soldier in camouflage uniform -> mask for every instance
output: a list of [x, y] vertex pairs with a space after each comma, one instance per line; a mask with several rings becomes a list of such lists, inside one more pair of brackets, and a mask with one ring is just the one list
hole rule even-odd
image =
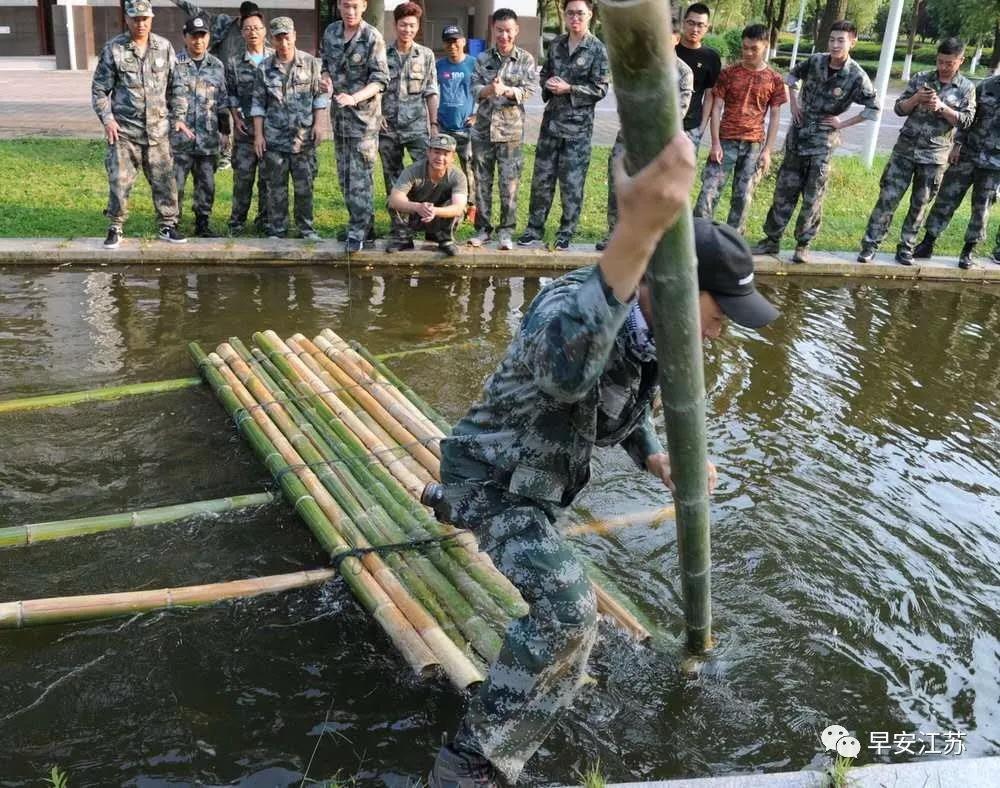
[[[796, 65], [787, 77], [793, 123], [787, 134], [784, 158], [778, 172], [773, 201], [764, 225], [765, 238], [752, 249], [754, 254], [778, 254], [781, 238], [801, 194], [802, 202], [796, 225], [796, 247], [792, 260], [798, 263], [808, 262], [808, 246], [818, 232], [821, 220], [822, 202], [828, 180], [833, 149], [840, 143], [839, 130], [879, 117], [878, 101], [867, 74], [848, 54], [858, 39], [855, 26], [847, 20], [839, 20], [831, 28], [827, 53], [815, 54]], [[853, 103], [865, 108], [853, 118], [842, 121], [837, 116], [847, 111]]]
[[[553, 523], [589, 481], [592, 447], [621, 444], [638, 467], [670, 484], [669, 462], [652, 423], [651, 406], [657, 382], [656, 348], [648, 327], [652, 314], [649, 287], [639, 284], [655, 242], [685, 207], [694, 172], [693, 146], [680, 134], [667, 149], [634, 177], [619, 180], [622, 218], [599, 264], [569, 273], [546, 286], [532, 302], [502, 362], [486, 382], [483, 395], [442, 444], [441, 483], [424, 493], [439, 519], [476, 531], [482, 547], [530, 605], [528, 614], [509, 625], [500, 654], [473, 699], [454, 741], [440, 750], [430, 778], [431, 788], [515, 783], [525, 764], [555, 724], [557, 714], [570, 705], [585, 676], [587, 660], [596, 635], [596, 600], [585, 569]], [[702, 337], [718, 337], [725, 314], [751, 327], [763, 326], [778, 314], [753, 288], [753, 263], [745, 243], [731, 228], [700, 220], [695, 229], [699, 268]]]
[[183, 27], [186, 49], [177, 59], [174, 78], [177, 84], [183, 88], [187, 106], [185, 125], [194, 135], [193, 139], [184, 133], [175, 132], [171, 134], [171, 145], [174, 161], [174, 170], [177, 183], [178, 213], [182, 212], [184, 189], [187, 176], [192, 173], [194, 189], [195, 234], [201, 237], [217, 237], [208, 224], [215, 198], [215, 172], [218, 166], [219, 142], [219, 114], [228, 113], [228, 101], [224, 67], [219, 59], [208, 53], [209, 36], [207, 19], [199, 16], [189, 19]]
[[975, 112], [975, 94], [973, 84], [958, 72], [964, 58], [964, 43], [955, 38], [947, 38], [939, 44], [937, 58], [937, 69], [915, 75], [895, 103], [895, 114], [907, 117], [880, 181], [880, 195], [869, 219], [857, 261], [869, 263], [888, 230], [894, 211], [912, 181], [910, 206], [903, 223], [900, 242], [897, 247], [896, 262], [911, 266], [917, 236], [942, 180], [956, 128], [966, 129], [971, 125]]
[[[619, 129], [613, 146], [608, 159], [607, 178], [608, 184], [607, 219], [609, 234], [595, 244], [597, 250], [602, 251], [606, 248], [611, 234], [614, 230], [618, 216], [616, 192], [614, 178], [615, 162], [617, 158], [624, 156], [625, 148], [621, 129]], [[678, 83], [678, 101], [680, 116], [685, 116], [690, 106], [693, 94], [694, 76], [691, 68], [681, 58], [676, 58], [674, 62], [677, 73]], [[674, 43], [676, 47], [679, 36], [676, 23], [673, 28]]]
[[328, 106], [328, 99], [321, 81], [321, 65], [319, 60], [295, 48], [296, 37], [293, 20], [288, 17], [278, 17], [270, 21], [270, 30], [275, 52], [265, 60], [256, 74], [251, 109], [254, 125], [256, 153], [263, 163], [263, 171], [268, 187], [268, 204], [266, 218], [266, 233], [273, 238], [284, 237], [287, 232], [288, 212], [288, 181], [291, 176], [295, 200], [295, 222], [302, 238], [309, 240], [320, 239], [313, 226], [313, 185], [317, 170], [316, 145], [321, 141], [322, 113]]
[[595, 103], [606, 96], [609, 85], [609, 68], [607, 51], [603, 43], [588, 31], [593, 9], [590, 0], [564, 0], [563, 11], [569, 32], [551, 42], [539, 78], [546, 107], [543, 115], [534, 164], [527, 226], [517, 244], [530, 247], [541, 240], [558, 179], [562, 206], [562, 213], [555, 243], [555, 250], [567, 250], [578, 223], [584, 195], [584, 186], [590, 162]]
[[[382, 129], [378, 140], [386, 192], [388, 196], [404, 167], [404, 151], [409, 151], [412, 164], [426, 157], [429, 134], [438, 130], [437, 119], [439, 94], [434, 54], [432, 50], [414, 42], [423, 11], [416, 3], [406, 2], [393, 9], [397, 37], [395, 43], [387, 50], [388, 84], [382, 95]], [[407, 230], [396, 221], [396, 215], [390, 213], [393, 223], [391, 243], [404, 242], [408, 236]]]
[[478, 56], [472, 79], [472, 92], [477, 101], [476, 119], [472, 129], [472, 151], [475, 174], [476, 227], [479, 232], [468, 242], [474, 246], [480, 246], [492, 238], [492, 195], [495, 169], [499, 171], [499, 192], [500, 196], [499, 249], [513, 249], [512, 233], [516, 222], [516, 200], [523, 159], [525, 102], [535, 90], [535, 62], [532, 56], [515, 44], [519, 30], [516, 12], [502, 7], [491, 16], [494, 46]]
[[[169, 138], [170, 116], [182, 120], [187, 109], [183, 93], [173, 81], [175, 54], [169, 41], [151, 32], [153, 10], [149, 0], [128, 0], [125, 5], [127, 32], [114, 37], [102, 49], [92, 80], [92, 106], [104, 126], [108, 149], [105, 162], [109, 180], [109, 200], [105, 212], [110, 224], [104, 247], [111, 249], [119, 246], [128, 212], [128, 198], [140, 167], [150, 183], [159, 229], [159, 239], [181, 244], [187, 240], [177, 229], [178, 213], [177, 196]], [[190, 133], [183, 122], [175, 122], [175, 131]]]
[[254, 223], [259, 231], [264, 231], [267, 197], [267, 188], [255, 149], [251, 116], [252, 97], [256, 74], [265, 59], [273, 53], [273, 49], [265, 45], [266, 28], [263, 16], [258, 12], [251, 12], [241, 19], [241, 29], [246, 45], [246, 51], [240, 56], [232, 58], [226, 65], [226, 81], [232, 119], [234, 144], [233, 149], [233, 193], [229, 227], [230, 235], [237, 235], [243, 231], [251, 205], [255, 178], [257, 182], [258, 198], [258, 212]]
[[[187, 0], [170, 0], [176, 5], [185, 11], [188, 17], [203, 16], [208, 22], [211, 39], [209, 52], [220, 60], [225, 68], [232, 59], [241, 57], [245, 51], [245, 44], [241, 31], [242, 21], [246, 16], [260, 13], [257, 4], [248, 0], [240, 4], [240, 16], [235, 18], [223, 13], [216, 14], [204, 11], [198, 4]], [[221, 143], [221, 152], [220, 167], [227, 170], [230, 166], [234, 142], [228, 117], [220, 125]]]
[[329, 25], [324, 34], [320, 49], [324, 79], [333, 88], [333, 100], [330, 106], [340, 188], [349, 213], [349, 223], [345, 239], [348, 252], [361, 251], [367, 238], [374, 239], [374, 191], [373, 177], [381, 125], [381, 106], [379, 95], [387, 86], [389, 78], [385, 43], [379, 31], [361, 19], [368, 4], [362, 0], [338, 0], [341, 20]]
[[[959, 130], [949, 160], [950, 164], [926, 223], [925, 235], [914, 251], [914, 258], [928, 258], [933, 255], [934, 243], [947, 226], [970, 186], [972, 187], [971, 215], [958, 265], [964, 269], [972, 268], [975, 246], [984, 238], [989, 212], [1000, 186], [1000, 76], [992, 76], [980, 82], [976, 88], [976, 112], [972, 125], [966, 130]], [[1000, 259], [1000, 234], [992, 256], [994, 260]]]

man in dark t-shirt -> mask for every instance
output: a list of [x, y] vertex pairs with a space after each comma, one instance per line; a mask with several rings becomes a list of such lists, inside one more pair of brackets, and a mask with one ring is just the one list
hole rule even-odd
[[453, 164], [457, 145], [454, 138], [443, 133], [430, 137], [427, 157], [405, 168], [392, 186], [387, 205], [401, 231], [408, 234], [391, 240], [386, 247], [387, 254], [414, 248], [412, 232], [424, 231], [426, 239], [438, 242], [440, 250], [450, 257], [458, 255], [453, 233], [466, 209], [468, 197], [468, 184], [464, 173]]
[[713, 102], [712, 90], [722, 69], [721, 59], [718, 52], [707, 46], [702, 45], [701, 41], [709, 30], [710, 10], [704, 3], [694, 3], [686, 9], [680, 32], [680, 41], [675, 48], [676, 56], [691, 68], [694, 76], [693, 93], [689, 108], [684, 118], [683, 127], [697, 149], [711, 118]]

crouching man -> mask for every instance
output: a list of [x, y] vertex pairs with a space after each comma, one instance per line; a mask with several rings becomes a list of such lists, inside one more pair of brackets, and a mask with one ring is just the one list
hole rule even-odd
[[414, 248], [413, 232], [423, 230], [427, 240], [436, 241], [446, 256], [452, 257], [458, 255], [453, 233], [465, 211], [468, 198], [468, 186], [466, 176], [454, 164], [457, 141], [449, 135], [439, 134], [430, 138], [426, 160], [419, 160], [402, 171], [392, 187], [387, 203], [398, 231], [397, 236], [388, 243], [386, 251], [390, 253]]

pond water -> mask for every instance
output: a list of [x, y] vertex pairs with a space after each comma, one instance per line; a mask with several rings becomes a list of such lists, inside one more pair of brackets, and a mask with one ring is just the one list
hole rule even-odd
[[[579, 537], [577, 547], [625, 590], [669, 645], [654, 650], [605, 627], [590, 668], [597, 682], [562, 721], [525, 773], [526, 784], [569, 782], [596, 760], [611, 781], [822, 767], [828, 762], [817, 734], [832, 722], [844, 725], [863, 743], [859, 763], [957, 755], [880, 754], [868, 748], [872, 734], [911, 735], [943, 751], [945, 733], [961, 732], [967, 755], [1000, 754], [1000, 293], [970, 286], [893, 286], [785, 280], [764, 285], [784, 316], [761, 334], [733, 328], [706, 349], [709, 452], [721, 471], [712, 507], [716, 654], [697, 681], [680, 676], [673, 642], [683, 633], [673, 524]], [[454, 730], [465, 703], [446, 681], [417, 681], [341, 583], [194, 610], [0, 633], [0, 785], [35, 785], [56, 764], [69, 773], [72, 786], [293, 785], [334, 776], [402, 787], [425, 775], [443, 733]], [[459, 417], [501, 355], [541, 280], [532, 277], [354, 272], [318, 267], [286, 269], [0, 269], [0, 399], [193, 375], [185, 344], [195, 338], [207, 345], [265, 328], [312, 335], [325, 325], [380, 352], [459, 342], [451, 351], [398, 357], [389, 365], [450, 420]], [[205, 386], [167, 394], [0, 416], [0, 526], [126, 510], [274, 488], [267, 475]], [[306, 528], [282, 501], [253, 510], [0, 552], [0, 601], [222, 581], [322, 565], [324, 556]], [[595, 457], [594, 481], [569, 514], [574, 521], [655, 508], [667, 501], [656, 481], [636, 473], [622, 451], [606, 449]]]

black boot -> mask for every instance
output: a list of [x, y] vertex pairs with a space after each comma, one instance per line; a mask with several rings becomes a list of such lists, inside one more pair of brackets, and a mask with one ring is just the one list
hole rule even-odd
[[206, 216], [197, 216], [195, 224], [195, 235], [204, 238], [215, 238], [220, 236], [210, 228], [208, 217]]
[[916, 259], [930, 259], [933, 255], [936, 237], [929, 233], [925, 233], [924, 237], [913, 250], [912, 256]]
[[973, 264], [973, 255], [976, 244], [967, 242], [964, 245], [958, 261], [958, 267], [966, 270], [972, 268]]

